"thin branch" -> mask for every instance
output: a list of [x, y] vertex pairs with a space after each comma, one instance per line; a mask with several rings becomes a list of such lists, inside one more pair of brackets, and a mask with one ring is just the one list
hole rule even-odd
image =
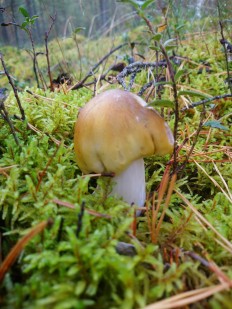
[[1, 23], [1, 26], [5, 27], [13, 25], [19, 27], [20, 27], [20, 25], [14, 22], [9, 22], [7, 23]]
[[170, 76], [172, 83], [173, 93], [174, 97], [175, 111], [174, 109], [175, 114], [174, 131], [174, 140], [175, 142], [173, 154], [174, 159], [173, 164], [173, 173], [175, 173], [178, 165], [177, 160], [177, 137], [178, 131], [179, 115], [179, 111], [178, 94], [177, 87], [175, 79], [175, 76], [172, 64], [171, 64], [169, 56], [168, 56], [166, 51], [162, 44], [160, 44], [160, 47], [163, 54], [167, 62], [167, 65]]
[[117, 78], [118, 82], [122, 85], [125, 90], [129, 91], [131, 86], [131, 81], [129, 85], [130, 86], [127, 86], [125, 81], [124, 78], [130, 75], [132, 75], [133, 76], [132, 79], [134, 79], [134, 75], [140, 72], [144, 69], [150, 68], [153, 69], [157, 67], [165, 67], [167, 66], [167, 62], [164, 60], [162, 60], [158, 62], [135, 62], [125, 67], [122, 72], [118, 74], [116, 78]]
[[4, 120], [9, 124], [10, 128], [11, 131], [17, 145], [20, 146], [19, 140], [16, 134], [16, 132], [13, 124], [11, 120], [10, 119], [9, 115], [6, 108], [5, 107], [4, 102], [0, 102], [0, 113]]
[[[83, 79], [71, 87], [69, 90], [76, 90], [82, 87], [87, 79], [92, 76], [95, 70], [110, 56], [115, 52], [125, 46], [129, 44], [128, 43], [124, 43], [118, 46], [113, 49], [102, 58], [101, 58], [99, 62], [95, 64]], [[135, 42], [134, 44], [140, 44]]]
[[[164, 57], [167, 63], [167, 67], [170, 75], [170, 78], [172, 82], [173, 93], [174, 97], [175, 110], [175, 114], [174, 133], [174, 140], [175, 142], [173, 154], [174, 159], [173, 162], [173, 173], [175, 173], [177, 168], [178, 163], [177, 162], [177, 135], [178, 131], [179, 115], [179, 111], [178, 96], [177, 87], [175, 79], [175, 76], [172, 64], [171, 65], [170, 59], [163, 45], [161, 44], [159, 44], [159, 46]], [[141, 17], [143, 18], [147, 25], [149, 29], [152, 34], [155, 34], [155, 31], [151, 22], [143, 15]]]
[[195, 134], [195, 137], [191, 147], [184, 161], [181, 165], [177, 167], [177, 171], [178, 173], [184, 169], [189, 161], [189, 159], [197, 143], [198, 138], [201, 130], [204, 124], [205, 114], [205, 105], [203, 105], [203, 109], [200, 116], [200, 121], [197, 130]]
[[49, 53], [48, 44], [48, 38], [49, 36], [56, 19], [56, 13], [54, 17], [50, 16], [51, 20], [52, 20], [49, 30], [45, 32], [45, 42], [46, 54], [47, 64], [48, 74], [50, 82], [51, 91], [54, 91], [54, 87], [53, 85], [51, 72], [50, 65]]
[[14, 83], [11, 77], [8, 72], [3, 58], [3, 54], [1, 52], [0, 54], [0, 59], [5, 73], [7, 77], [10, 84], [11, 85], [14, 92], [15, 97], [22, 116], [21, 119], [24, 120], [25, 120], [25, 116], [24, 109], [23, 109], [18, 95], [18, 91], [14, 84]]
[[228, 98], [232, 97], [232, 94], [227, 94], [223, 95], [220, 95], [205, 99], [189, 105], [188, 107], [185, 107], [181, 109], [182, 112], [187, 111], [185, 110], [191, 109], [203, 104], [216, 100], [225, 99], [223, 98]]
[[139, 96], [142, 96], [144, 92], [154, 84], [154, 81], [153, 80], [147, 83], [142, 87], [138, 93]]

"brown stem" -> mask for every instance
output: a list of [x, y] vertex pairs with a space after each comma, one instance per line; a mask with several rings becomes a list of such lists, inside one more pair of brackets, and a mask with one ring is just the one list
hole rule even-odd
[[179, 106], [178, 99], [177, 84], [176, 86], [174, 71], [172, 65], [165, 49], [161, 43], [160, 46], [160, 47], [163, 54], [167, 62], [167, 66], [170, 74], [170, 76], [172, 83], [174, 99], [175, 109], [175, 114], [174, 133], [174, 138], [175, 142], [173, 155], [174, 159], [173, 164], [173, 173], [175, 173], [177, 168], [178, 163], [177, 162], [177, 136], [178, 132], [179, 114]]
[[232, 94], [223, 94], [225, 95], [220, 95], [205, 99], [194, 103], [189, 105], [188, 107], [185, 107], [181, 109], [182, 112], [187, 111], [185, 110], [191, 109], [203, 104], [216, 100], [225, 99], [223, 98], [228, 98], [232, 97]]
[[24, 120], [25, 120], [25, 114], [24, 109], [23, 109], [18, 95], [18, 91], [16, 87], [15, 88], [14, 83], [6, 68], [6, 66], [3, 58], [3, 54], [1, 52], [0, 54], [0, 58], [4, 71], [4, 72], [6, 75], [10, 84], [11, 85], [14, 92], [15, 97], [22, 116], [21, 119]]
[[203, 105], [203, 109], [201, 113], [200, 120], [197, 130], [195, 134], [195, 137], [191, 147], [186, 157], [184, 162], [177, 168], [177, 172], [179, 172], [183, 170], [186, 166], [193, 151], [196, 145], [199, 135], [204, 123], [205, 115], [205, 105]]
[[29, 36], [32, 46], [33, 60], [33, 69], [35, 76], [37, 84], [37, 87], [40, 88], [39, 80], [37, 70], [38, 65], [37, 61], [35, 48], [33, 39], [32, 34], [30, 29], [28, 29], [27, 32]]
[[10, 119], [7, 111], [5, 107], [4, 102], [1, 102], [0, 105], [0, 113], [3, 118], [9, 125], [13, 136], [17, 145], [20, 146], [20, 144], [17, 136], [16, 133], [14, 126]]
[[[179, 115], [179, 108], [178, 99], [177, 86], [175, 80], [174, 71], [172, 65], [165, 49], [162, 44], [159, 44], [159, 46], [167, 62], [167, 67], [169, 71], [172, 83], [174, 98], [175, 110], [175, 114], [174, 133], [174, 137], [175, 143], [173, 155], [174, 159], [173, 164], [173, 173], [175, 173], [177, 168], [178, 163], [177, 162], [177, 135], [178, 131]], [[156, 34], [155, 33], [153, 26], [149, 20], [143, 15], [141, 17], [143, 18], [147, 25], [149, 29], [152, 34]]]
[[50, 17], [52, 21], [52, 22], [48, 31], [45, 32], [45, 42], [46, 54], [47, 64], [48, 74], [50, 82], [51, 91], [54, 91], [54, 87], [53, 84], [51, 71], [50, 66], [49, 52], [48, 45], [48, 38], [54, 24], [56, 19], [56, 14], [54, 17], [50, 16]]

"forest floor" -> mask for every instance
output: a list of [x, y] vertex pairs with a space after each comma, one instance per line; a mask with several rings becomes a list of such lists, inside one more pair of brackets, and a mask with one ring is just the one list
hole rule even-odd
[[[67, 39], [57, 45], [57, 41], [50, 42], [49, 46], [54, 92], [39, 79], [40, 87], [36, 85], [30, 57], [26, 51], [19, 51], [11, 47], [2, 48], [4, 64], [18, 90], [18, 97], [26, 116], [22, 122], [18, 103], [6, 76], [1, 78], [1, 87], [8, 87], [8, 95], [1, 105], [0, 130], [0, 250], [1, 308], [126, 308], [145, 308], [153, 309], [189, 307], [194, 308], [231, 308], [232, 296], [232, 177], [232, 131], [231, 124], [232, 108], [224, 50], [220, 42], [220, 33], [214, 31], [187, 35], [179, 41], [173, 58], [172, 51], [168, 51], [175, 74], [175, 84], [178, 96], [178, 124], [173, 87], [167, 65], [155, 69], [148, 66], [136, 71], [135, 77], [123, 76], [123, 80], [133, 93], [143, 92], [142, 97], [162, 115], [173, 131], [176, 129], [176, 142], [178, 150], [174, 156], [152, 157], [145, 159], [147, 198], [143, 216], [135, 218], [133, 207], [109, 195], [110, 189], [108, 178], [82, 174], [75, 160], [73, 145], [74, 126], [79, 109], [83, 106], [96, 94], [112, 88], [123, 88], [115, 78], [123, 68], [128, 68], [128, 61], [152, 63], [156, 62], [156, 50], [150, 48], [143, 31], [139, 28], [136, 33], [132, 32], [132, 40], [138, 42], [143, 39], [142, 44], [126, 44], [120, 36], [113, 41], [114, 47], [125, 44], [112, 54], [112, 38], [105, 38], [85, 43], [85, 38], [80, 37], [79, 51], [82, 56], [80, 63], [75, 40]], [[41, 75], [46, 76], [47, 64], [45, 56], [38, 58]], [[131, 244], [133, 249], [130, 254], [116, 250], [121, 243]], [[77, 90], [69, 88], [78, 84], [97, 63], [98, 65]], [[60, 73], [70, 73], [61, 80]], [[206, 104], [193, 105], [205, 99]], [[110, 52], [105, 61], [99, 61]], [[160, 78], [155, 83], [154, 76]], [[159, 61], [166, 59], [159, 57]]]

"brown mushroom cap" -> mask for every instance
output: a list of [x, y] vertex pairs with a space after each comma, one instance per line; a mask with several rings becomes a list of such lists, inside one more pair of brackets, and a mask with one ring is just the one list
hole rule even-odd
[[146, 107], [146, 103], [136, 95], [126, 91], [115, 89], [117, 90], [109, 90], [98, 95], [89, 101], [80, 111], [75, 125], [74, 146], [78, 164], [81, 170], [85, 173], [96, 172], [94, 173], [113, 172], [118, 174], [128, 167], [134, 160], [155, 154], [160, 155], [164, 155], [172, 152], [174, 143], [172, 132], [164, 120], [154, 109]]

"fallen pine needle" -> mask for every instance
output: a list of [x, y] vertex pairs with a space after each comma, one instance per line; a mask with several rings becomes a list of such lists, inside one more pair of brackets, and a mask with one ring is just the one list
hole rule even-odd
[[46, 227], [51, 225], [53, 221], [49, 219], [40, 223], [34, 227], [25, 235], [20, 239], [10, 251], [4, 260], [0, 267], [0, 282], [4, 279], [5, 275], [13, 264], [23, 249], [34, 236], [43, 231]]
[[181, 293], [177, 295], [171, 297], [162, 301], [157, 302], [153, 304], [148, 305], [143, 309], [166, 309], [179, 308], [196, 302], [211, 296], [218, 292], [222, 291], [231, 287], [232, 281], [230, 284], [224, 283], [217, 285], [209, 287], [194, 290]]
[[[203, 167], [194, 160], [193, 160], [195, 163], [204, 173], [212, 182], [217, 188], [219, 188], [224, 195], [229, 201], [231, 204], [232, 202], [231, 195], [230, 191], [229, 194], [226, 192], [225, 191], [218, 183], [215, 179], [208, 174]], [[216, 171], [219, 171], [217, 168]], [[224, 179], [223, 182], [224, 183], [225, 183]], [[214, 166], [216, 166], [215, 163]], [[226, 188], [228, 188], [227, 185]], [[220, 177], [220, 172], [219, 175]]]
[[17, 165], [10, 165], [12, 166], [0, 167], [0, 173], [3, 173], [11, 169], [12, 168], [19, 166]]

